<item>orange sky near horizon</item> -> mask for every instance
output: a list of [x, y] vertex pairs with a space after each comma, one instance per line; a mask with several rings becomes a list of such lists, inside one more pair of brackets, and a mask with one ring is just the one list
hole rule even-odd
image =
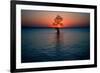
[[22, 26], [33, 27], [51, 27], [55, 26], [53, 25], [55, 17], [58, 15], [60, 15], [63, 19], [63, 21], [61, 23], [64, 25], [61, 27], [88, 27], [90, 24], [90, 14], [88, 13], [83, 13], [69, 12], [62, 12], [58, 11], [60, 12], [56, 11], [44, 11], [30, 10], [22, 10], [21, 12]]

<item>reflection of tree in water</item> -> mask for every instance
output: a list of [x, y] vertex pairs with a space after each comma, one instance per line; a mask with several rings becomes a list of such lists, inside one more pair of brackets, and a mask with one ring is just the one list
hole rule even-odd
[[62, 60], [63, 57], [61, 57], [62, 55], [62, 50], [63, 38], [63, 33], [59, 32], [61, 33], [57, 33], [56, 31], [55, 38], [55, 52], [56, 60]]

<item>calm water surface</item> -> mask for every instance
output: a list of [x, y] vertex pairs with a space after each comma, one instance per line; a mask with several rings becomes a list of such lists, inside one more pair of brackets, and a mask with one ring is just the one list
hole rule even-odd
[[56, 30], [54, 29], [35, 29], [29, 28], [31, 29], [23, 28], [22, 27], [21, 36], [22, 36], [21, 39], [22, 43], [21, 44], [21, 55], [22, 59], [21, 61], [25, 63], [26, 62], [41, 62], [54, 61], [71, 60], [85, 60], [90, 58], [90, 36], [89, 32], [90, 33], [89, 29], [60, 29], [60, 34], [57, 34]]

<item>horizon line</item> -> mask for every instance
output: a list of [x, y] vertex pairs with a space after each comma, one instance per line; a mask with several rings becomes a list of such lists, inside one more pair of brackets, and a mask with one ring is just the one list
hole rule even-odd
[[[56, 27], [31, 27], [27, 26], [29, 27], [25, 26], [20, 27], [23, 28], [41, 28], [41, 29], [45, 28], [54, 29]], [[62, 27], [59, 29], [65, 29], [76, 28], [91, 28], [89, 26], [87, 27]]]

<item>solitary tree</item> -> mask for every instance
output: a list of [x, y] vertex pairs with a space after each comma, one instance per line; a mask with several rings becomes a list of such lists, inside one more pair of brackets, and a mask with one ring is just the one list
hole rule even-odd
[[53, 26], [54, 24], [56, 31], [57, 29], [57, 33], [61, 32], [60, 31], [59, 29], [63, 24], [62, 25], [63, 18], [59, 15], [57, 15], [54, 20]]

